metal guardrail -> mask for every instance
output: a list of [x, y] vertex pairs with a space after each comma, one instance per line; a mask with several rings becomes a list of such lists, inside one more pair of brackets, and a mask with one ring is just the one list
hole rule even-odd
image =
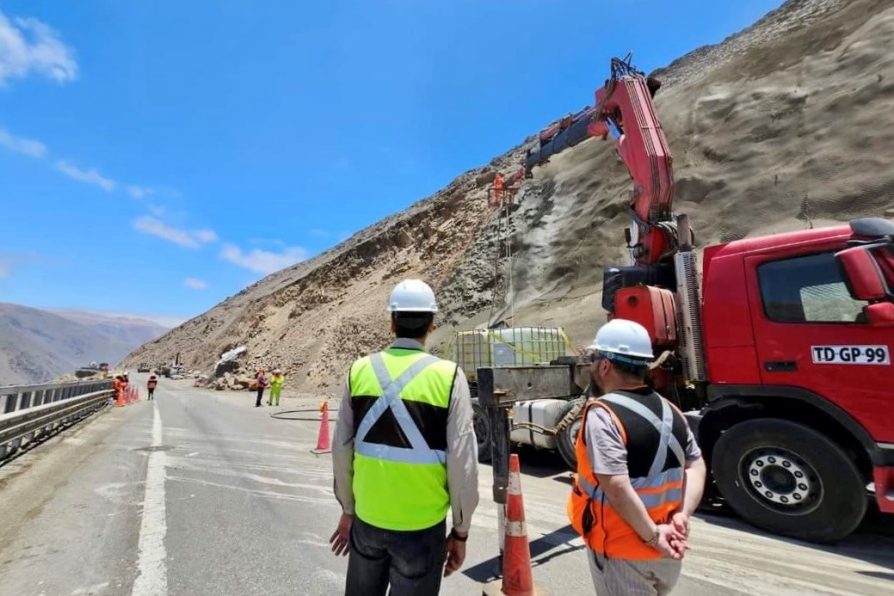
[[111, 380], [67, 383], [0, 387], [0, 462], [23, 447], [42, 439], [109, 404], [114, 394]]

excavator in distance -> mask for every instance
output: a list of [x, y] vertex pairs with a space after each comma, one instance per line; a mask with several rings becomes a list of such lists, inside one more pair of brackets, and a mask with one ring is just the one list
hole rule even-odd
[[[673, 214], [674, 185], [671, 154], [652, 99], [661, 84], [633, 67], [629, 58], [611, 60], [611, 77], [595, 92], [595, 104], [552, 124], [540, 133], [538, 147], [527, 152], [524, 168], [526, 178], [550, 158], [593, 137], [612, 137], [634, 183], [628, 206], [632, 220], [625, 234], [630, 263], [605, 266], [602, 303], [610, 318], [634, 319], [649, 331], [657, 358], [650, 377], [657, 390], [686, 409], [718, 491], [728, 504], [749, 523], [773, 532], [820, 543], [842, 539], [859, 525], [873, 499], [881, 513], [894, 513], [894, 410], [889, 406], [894, 374], [891, 360], [894, 338], [894, 222], [878, 217], [859, 218], [845, 225], [738, 240], [704, 248], [701, 275], [688, 216]], [[478, 369], [479, 399], [489, 407], [536, 404], [548, 409], [550, 401], [576, 399], [590, 382], [586, 365], [555, 363], [542, 366]], [[566, 461], [569, 439], [579, 431], [582, 398], [551, 425]], [[492, 441], [496, 479], [499, 448]]]

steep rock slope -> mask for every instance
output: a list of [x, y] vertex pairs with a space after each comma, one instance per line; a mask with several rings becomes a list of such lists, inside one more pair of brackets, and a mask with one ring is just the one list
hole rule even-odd
[[[604, 315], [600, 305], [602, 265], [624, 262], [623, 235], [630, 181], [611, 144], [593, 140], [557, 157], [526, 184], [509, 222], [502, 222], [486, 207], [486, 188], [496, 170], [508, 173], [516, 168], [526, 145], [519, 146], [484, 167], [465, 173], [442, 191], [365, 230], [319, 257], [272, 275], [135, 352], [128, 361], [169, 359], [179, 350], [190, 366], [209, 367], [223, 350], [240, 344], [248, 347], [246, 365], [281, 366], [301, 385], [332, 390], [352, 358], [387, 341], [385, 306], [390, 287], [401, 278], [419, 275], [435, 285], [443, 307], [434, 344], [445, 345], [454, 330], [514, 316], [514, 323], [564, 325], [575, 342], [587, 341]], [[894, 142], [894, 10], [891, 0], [791, 0], [759, 22], [717, 45], [698, 49], [656, 73], [666, 84], [655, 100], [675, 159], [676, 210], [692, 215], [700, 245], [840, 221], [864, 214], [891, 216], [894, 205], [894, 172], [889, 165]], [[505, 259], [498, 259], [498, 246], [508, 234], [512, 244], [512, 290], [509, 294]]]

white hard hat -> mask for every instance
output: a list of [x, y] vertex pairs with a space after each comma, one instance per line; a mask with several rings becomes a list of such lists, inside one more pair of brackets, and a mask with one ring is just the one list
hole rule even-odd
[[633, 321], [622, 319], [613, 319], [598, 330], [593, 343], [589, 348], [609, 355], [609, 359], [616, 360], [635, 365], [645, 365], [645, 361], [654, 359], [651, 340], [645, 327]]
[[390, 296], [388, 308], [388, 312], [417, 312], [436, 313], [438, 309], [434, 293], [430, 286], [421, 280], [410, 279], [401, 282], [394, 288]]

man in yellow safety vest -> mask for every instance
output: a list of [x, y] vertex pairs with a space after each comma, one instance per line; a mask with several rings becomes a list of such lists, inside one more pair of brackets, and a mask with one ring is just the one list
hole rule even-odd
[[[478, 504], [477, 451], [468, 383], [462, 370], [454, 363], [425, 353], [424, 342], [432, 330], [437, 306], [433, 290], [421, 280], [405, 280], [396, 286], [390, 296], [391, 329], [396, 338], [389, 348], [357, 360], [350, 369], [334, 435], [333, 452], [335, 494], [344, 512], [330, 541], [335, 555], [349, 554], [345, 594], [349, 596], [384, 596], [389, 586], [394, 596], [437, 594], [442, 578], [461, 568], [473, 512]], [[452, 529], [447, 536], [446, 517], [452, 509]]]

